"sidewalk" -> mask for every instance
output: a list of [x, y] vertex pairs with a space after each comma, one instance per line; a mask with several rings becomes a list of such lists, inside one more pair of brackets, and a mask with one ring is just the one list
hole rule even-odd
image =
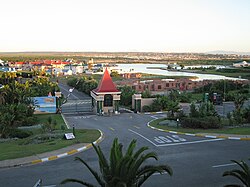
[[0, 168], [4, 168], [20, 166], [38, 163], [56, 159], [62, 157], [76, 153], [82, 151], [76, 151], [82, 148], [83, 151], [85, 147], [86, 149], [91, 147], [91, 144], [84, 143], [80, 143], [78, 144], [77, 144], [70, 146], [57, 150], [49, 152], [39, 154], [27, 157], [14, 159], [0, 161]]

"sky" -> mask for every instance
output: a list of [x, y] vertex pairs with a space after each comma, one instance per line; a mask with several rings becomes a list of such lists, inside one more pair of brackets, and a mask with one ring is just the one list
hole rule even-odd
[[250, 52], [250, 0], [0, 0], [0, 52], [43, 51], [65, 51], [86, 52], [90, 51], [111, 52], [205, 52], [217, 50], [244, 52]]

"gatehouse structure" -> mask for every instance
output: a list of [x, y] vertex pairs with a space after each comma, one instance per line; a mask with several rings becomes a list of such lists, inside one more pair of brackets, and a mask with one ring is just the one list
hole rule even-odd
[[107, 69], [108, 68], [106, 68], [103, 75], [101, 80], [97, 88], [91, 91], [92, 102], [92, 106], [95, 113], [98, 114], [106, 114], [119, 113], [119, 106], [120, 96], [121, 92], [117, 89], [115, 84], [113, 82]]

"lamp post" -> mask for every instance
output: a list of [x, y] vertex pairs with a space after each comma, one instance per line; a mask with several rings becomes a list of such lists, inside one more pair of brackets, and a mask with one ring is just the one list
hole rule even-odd
[[225, 92], [226, 88], [225, 84], [225, 80], [224, 78], [224, 83], [223, 96], [223, 103], [222, 101], [223, 105], [223, 117], [225, 117], [225, 108], [224, 104], [225, 100], [226, 96], [225, 98], [226, 90]]
[[177, 128], [179, 128], [179, 118], [177, 118]]
[[73, 134], [75, 137], [75, 127], [73, 123]]

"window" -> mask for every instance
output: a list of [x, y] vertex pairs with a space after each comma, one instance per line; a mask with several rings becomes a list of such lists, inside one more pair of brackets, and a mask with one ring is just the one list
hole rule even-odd
[[161, 85], [158, 85], [158, 89], [161, 89]]
[[169, 87], [169, 83], [166, 83], [166, 87]]
[[104, 107], [113, 106], [113, 96], [109, 94], [106, 94], [104, 97]]

